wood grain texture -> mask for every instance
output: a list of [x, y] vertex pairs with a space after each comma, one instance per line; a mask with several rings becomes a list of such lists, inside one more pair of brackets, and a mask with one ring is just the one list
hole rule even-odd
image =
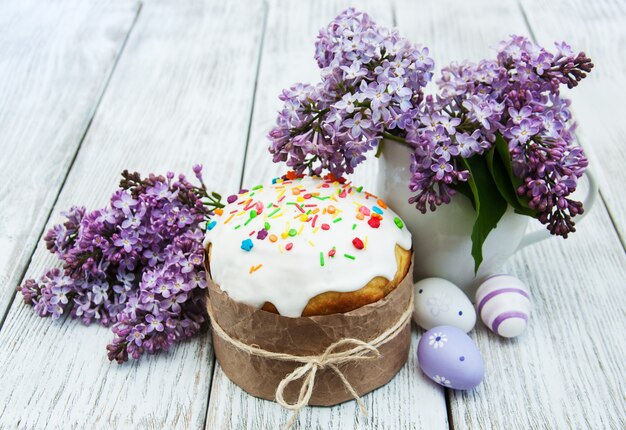
[[[191, 164], [204, 161], [207, 181], [219, 190], [235, 189], [239, 185], [249, 121], [265, 10], [261, 2], [193, 0], [185, 3], [156, 0], [145, 3], [54, 210], [55, 215], [46, 226], [58, 221], [57, 212], [79, 202], [92, 209], [105, 204], [119, 179], [119, 173], [123, 168], [162, 172], [169, 169], [191, 173]], [[78, 321], [41, 319], [17, 297], [0, 332], [0, 428], [152, 428], [156, 429], [201, 428], [204, 423], [212, 370], [213, 356], [209, 335], [200, 336], [174, 347], [169, 353], [143, 357], [141, 361], [120, 366], [107, 362], [105, 345], [113, 337], [109, 330], [99, 327], [82, 327]], [[56, 263], [40, 243], [28, 268], [27, 277], [36, 276]]]
[[626, 98], [626, 2], [606, 0], [588, 2], [583, 0], [560, 0], [547, 2], [532, 0], [520, 0], [522, 7], [537, 41], [546, 46], [552, 46], [552, 42], [564, 40], [571, 44], [574, 51], [585, 51], [593, 60], [595, 67], [589, 76], [574, 90], [568, 93], [572, 100], [572, 111], [578, 123], [577, 134], [589, 157], [591, 166], [602, 166], [595, 169], [602, 189], [601, 193], [622, 240], [622, 244], [626, 245], [626, 201], [623, 188], [626, 181], [626, 153], [623, 149], [626, 138], [626, 123], [623, 119], [626, 112], [623, 102]]
[[[273, 125], [281, 102], [277, 99], [280, 91], [296, 82], [315, 82], [319, 80], [319, 70], [314, 59], [314, 43], [318, 30], [329, 23], [349, 2], [324, 1], [298, 2], [277, 0], [270, 2], [267, 28], [260, 66], [256, 99], [252, 121], [243, 186], [248, 187], [267, 181], [287, 171], [284, 164], [273, 164], [267, 150], [268, 142], [266, 135]], [[370, 428], [387, 429], [448, 429], [445, 401], [442, 389], [424, 378], [418, 368], [414, 357], [415, 343], [409, 362], [389, 384], [364, 397], [370, 416], [366, 418], [362, 416], [355, 402], [348, 402], [332, 407], [308, 407], [303, 410], [294, 429], [330, 429]], [[254, 398], [230, 382], [217, 365], [209, 402], [206, 429], [255, 429], [278, 428], [288, 420], [290, 413], [275, 403]], [[390, 26], [392, 22], [392, 9], [388, 3], [370, 1], [357, 5], [360, 9], [366, 11], [380, 24]], [[373, 189], [376, 183], [377, 164], [371, 161], [361, 167], [352, 180]]]
[[45, 1], [4, 1], [0, 3], [0, 322], [13, 299], [15, 289], [35, 248], [39, 236], [104, 89], [108, 78], [138, 10], [138, 2], [121, 0], [84, 2], [79, 0]]
[[[626, 348], [623, 335], [624, 319], [623, 303], [626, 299], [626, 261], [620, 242], [601, 201], [580, 225], [579, 231], [566, 240], [554, 238], [521, 251], [503, 268], [503, 272], [516, 276], [528, 284], [533, 295], [534, 307], [529, 330], [518, 339], [508, 340], [497, 337], [480, 324], [472, 333], [485, 359], [486, 371], [485, 382], [475, 390], [467, 392], [449, 392], [451, 424], [454, 429], [603, 428], [624, 428], [625, 394], [623, 357]], [[399, 28], [408, 36], [425, 43], [441, 66], [451, 60], [467, 58], [474, 60], [494, 53], [486, 48], [512, 33], [530, 34], [517, 4], [486, 0], [468, 3], [448, 1], [416, 5], [412, 1], [396, 1]], [[545, 14], [545, 2], [536, 14]], [[582, 104], [585, 100], [575, 99], [574, 105]]]

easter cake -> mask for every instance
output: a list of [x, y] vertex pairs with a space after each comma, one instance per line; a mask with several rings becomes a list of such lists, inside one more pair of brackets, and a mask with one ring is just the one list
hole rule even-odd
[[213, 279], [231, 298], [268, 311], [291, 317], [321, 315], [350, 311], [381, 299], [394, 289], [406, 275], [411, 261], [411, 236], [401, 220], [383, 201], [368, 193], [349, 185], [308, 177], [289, 181], [276, 181], [268, 187], [260, 186], [229, 198], [228, 203], [217, 218], [209, 224], [205, 244], [210, 263], [209, 269]]
[[[406, 362], [410, 341], [410, 318], [412, 310], [412, 250], [411, 235], [400, 218], [378, 197], [350, 184], [306, 176], [302, 178], [278, 179], [231, 196], [208, 225], [204, 243], [209, 291], [208, 307], [216, 356], [225, 374], [250, 394], [284, 404], [302, 403], [320, 405], [333, 405], [373, 390], [389, 381]], [[296, 373], [312, 371], [314, 376], [289, 379]], [[311, 383], [310, 390], [302, 384]]]

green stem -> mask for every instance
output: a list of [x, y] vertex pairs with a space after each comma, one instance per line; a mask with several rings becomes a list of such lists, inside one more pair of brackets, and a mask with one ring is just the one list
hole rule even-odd
[[406, 141], [406, 140], [400, 137], [387, 132], [383, 132], [382, 134], [383, 138], [395, 141], [396, 142], [400, 143], [410, 148], [411, 147]]
[[305, 124], [302, 126], [295, 129], [292, 129], [291, 133], [292, 137], [303, 132], [307, 131], [308, 128], [317, 120], [323, 115], [329, 112], [330, 108], [326, 108], [326, 109], [321, 110], [317, 115]]

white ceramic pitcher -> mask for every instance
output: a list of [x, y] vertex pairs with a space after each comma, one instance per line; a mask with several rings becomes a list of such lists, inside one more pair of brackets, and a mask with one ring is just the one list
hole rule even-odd
[[[413, 236], [414, 252], [414, 277], [415, 281], [428, 277], [439, 277], [447, 279], [460, 287], [471, 297], [480, 282], [490, 275], [496, 273], [500, 266], [519, 249], [547, 238], [551, 236], [545, 228], [525, 235], [529, 217], [514, 213], [512, 206], [508, 208], [495, 229], [491, 231], [483, 246], [483, 260], [475, 276], [473, 258], [471, 254], [471, 233], [475, 217], [475, 212], [469, 199], [458, 192], [448, 204], [441, 205], [433, 212], [429, 211], [423, 215], [407, 201], [412, 194], [408, 188], [410, 173], [411, 150], [407, 146], [391, 140], [384, 140], [382, 153], [379, 160], [380, 169], [378, 189], [381, 196], [403, 219]], [[577, 217], [577, 221], [587, 214], [595, 202], [598, 187], [588, 169], [585, 175], [590, 183], [589, 190], [584, 202], [585, 213]]]

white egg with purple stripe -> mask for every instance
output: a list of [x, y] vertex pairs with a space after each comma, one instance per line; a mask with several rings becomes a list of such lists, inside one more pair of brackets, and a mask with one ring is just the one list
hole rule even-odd
[[476, 293], [476, 301], [477, 311], [485, 325], [496, 334], [507, 338], [519, 336], [526, 328], [530, 316], [531, 308], [530, 296], [527, 288], [523, 282], [511, 275], [495, 275], [490, 277], [481, 284]]

